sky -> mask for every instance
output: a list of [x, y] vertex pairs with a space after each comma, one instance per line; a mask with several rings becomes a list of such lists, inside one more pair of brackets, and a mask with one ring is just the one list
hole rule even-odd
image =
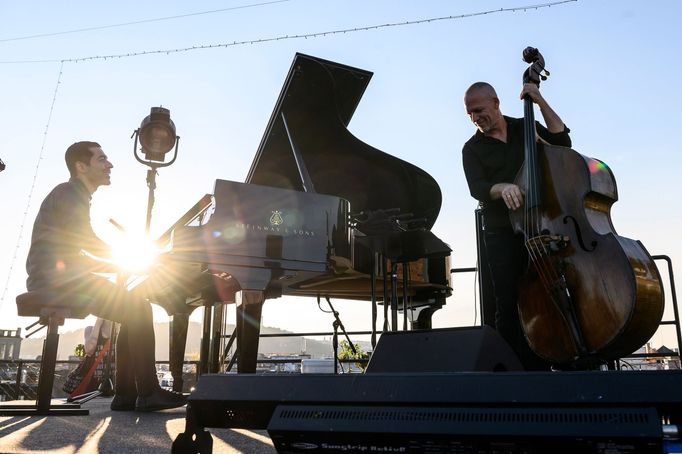
[[[617, 234], [641, 241], [652, 255], [670, 255], [679, 278], [682, 274], [682, 218], [678, 209], [682, 138], [673, 129], [680, 126], [682, 32], [679, 26], [682, 4], [678, 0], [644, 1], [581, 0], [548, 6], [527, 0], [487, 1], [332, 0], [232, 1], [96, 2], [0, 1], [0, 157], [8, 167], [0, 175], [0, 237], [0, 329], [24, 328], [34, 320], [17, 317], [14, 297], [25, 290], [25, 263], [33, 221], [43, 198], [56, 185], [69, 179], [63, 159], [65, 149], [77, 140], [96, 140], [114, 163], [111, 186], [101, 187], [92, 198], [92, 222], [96, 233], [109, 242], [120, 235], [108, 221], [111, 217], [131, 232], [144, 232], [147, 203], [146, 168], [134, 160], [132, 133], [154, 105], [168, 108], [181, 138], [177, 162], [159, 170], [150, 236], [158, 236], [205, 193], [211, 193], [215, 179], [244, 181], [296, 51], [375, 73], [348, 128], [361, 141], [422, 168], [438, 182], [443, 195], [442, 207], [433, 231], [452, 247], [452, 267], [476, 267], [475, 202], [469, 194], [461, 164], [461, 146], [475, 131], [462, 105], [462, 93], [473, 81], [486, 80], [496, 87], [504, 114], [521, 117], [524, 109], [519, 94], [525, 65], [520, 56], [526, 45], [539, 48], [552, 75], [541, 87], [542, 93], [571, 130], [574, 150], [607, 163], [615, 175], [619, 196], [610, 213]], [[333, 317], [319, 310], [314, 300], [283, 297], [265, 303], [262, 324], [299, 332], [332, 330]], [[434, 317], [434, 327], [467, 326], [479, 323], [473, 272], [454, 276], [452, 295]], [[336, 301], [335, 305], [347, 330], [370, 330], [370, 308], [368, 303]], [[673, 329], [667, 326], [652, 337], [652, 345], [676, 346]], [[666, 320], [672, 317], [670, 290], [666, 279]], [[94, 321], [67, 321], [68, 330]], [[155, 320], [167, 320], [164, 311], [156, 307]], [[660, 271], [667, 276], [666, 263], [658, 262]]]

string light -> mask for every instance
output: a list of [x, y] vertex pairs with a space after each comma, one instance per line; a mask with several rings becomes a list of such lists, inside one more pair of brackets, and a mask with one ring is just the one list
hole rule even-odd
[[0, 301], [0, 308], [2, 307], [7, 293], [17, 256], [23, 236], [26, 220], [31, 203], [41, 163], [44, 154], [45, 146], [58, 91], [61, 82], [63, 71], [63, 63], [60, 63], [59, 72], [53, 95], [47, 122], [44, 131], [40, 151], [28, 197], [26, 209], [24, 211], [21, 223], [19, 229], [19, 233], [13, 255], [8, 272], [7, 278]]
[[492, 14], [499, 13], [535, 10], [575, 2], [579, 0], [563, 0], [555, 2], [508, 8], [503, 8], [459, 15], [455, 15], [408, 21], [334, 30], [304, 34], [286, 35], [282, 36], [213, 44], [200, 45], [182, 48], [159, 50], [150, 50], [118, 54], [59, 59], [31, 60], [0, 61], [0, 64], [56, 63], [63, 62], [76, 63], [97, 60], [117, 59], [158, 54], [170, 54], [218, 48], [225, 48], [246, 45], [260, 44], [277, 41], [323, 37], [333, 35], [411, 25], [415, 25], [448, 20], [456, 20]]

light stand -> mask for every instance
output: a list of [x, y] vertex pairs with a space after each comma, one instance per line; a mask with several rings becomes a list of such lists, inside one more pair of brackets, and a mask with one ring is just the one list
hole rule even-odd
[[[154, 203], [154, 192], [156, 188], [156, 177], [158, 168], [170, 166], [177, 158], [179, 142], [174, 123], [170, 118], [170, 111], [162, 107], [152, 107], [150, 114], [142, 121], [140, 127], [130, 136], [135, 138], [134, 145], [134, 155], [138, 162], [149, 167], [146, 180], [149, 189], [145, 232], [149, 234], [152, 210]], [[174, 155], [169, 162], [165, 162], [165, 154], [175, 147]], [[141, 158], [138, 153], [138, 138], [140, 145], [140, 150], [144, 155], [145, 159]]]

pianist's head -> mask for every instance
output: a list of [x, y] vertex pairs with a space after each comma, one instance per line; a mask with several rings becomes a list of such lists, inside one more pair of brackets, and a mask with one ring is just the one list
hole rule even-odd
[[90, 141], [81, 141], [73, 144], [66, 150], [65, 157], [66, 164], [72, 178], [77, 178], [82, 182], [91, 194], [101, 185], [108, 185], [111, 183], [110, 176], [113, 166], [109, 161], [106, 155], [98, 143]]

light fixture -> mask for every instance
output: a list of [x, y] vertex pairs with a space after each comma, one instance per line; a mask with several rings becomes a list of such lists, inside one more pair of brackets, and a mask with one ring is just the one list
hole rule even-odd
[[[139, 140], [141, 146], [141, 150], [149, 161], [164, 162], [165, 156], [177, 143], [177, 139], [175, 126], [173, 122], [170, 118], [170, 111], [162, 107], [152, 107], [149, 115], [143, 119], [138, 130]], [[173, 160], [165, 165], [170, 165], [177, 155], [177, 147]]]
[[[176, 134], [175, 125], [171, 119], [169, 110], [162, 107], [152, 107], [149, 115], [143, 119], [138, 129], [134, 131], [131, 137], [135, 137], [134, 146], [134, 155], [138, 162], [150, 167], [147, 173], [147, 183], [149, 190], [146, 224], [146, 232], [149, 233], [152, 211], [154, 203], [154, 191], [156, 187], [155, 180], [158, 168], [171, 165], [177, 158], [179, 138]], [[175, 147], [174, 155], [169, 162], [165, 162], [166, 154]], [[140, 158], [140, 153], [144, 155], [144, 159]], [[140, 148], [138, 151], [138, 139], [140, 144]]]

